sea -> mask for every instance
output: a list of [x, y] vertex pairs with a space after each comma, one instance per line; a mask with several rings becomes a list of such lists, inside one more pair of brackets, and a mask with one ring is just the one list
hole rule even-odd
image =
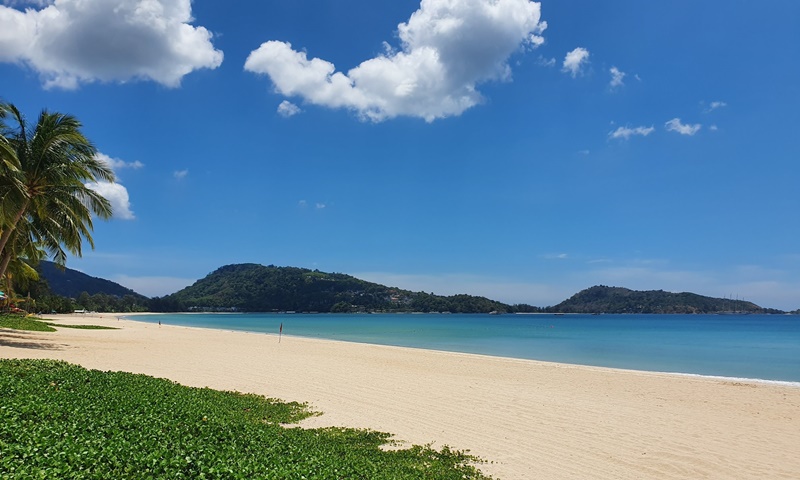
[[627, 315], [477, 314], [293, 314], [289, 313], [195, 314], [125, 316], [138, 321], [184, 326], [274, 334], [426, 349], [614, 368], [769, 381], [788, 382], [800, 387], [800, 315]]

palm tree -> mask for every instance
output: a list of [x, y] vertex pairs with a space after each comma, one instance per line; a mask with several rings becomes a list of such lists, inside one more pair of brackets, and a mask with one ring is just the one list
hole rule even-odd
[[[11, 305], [19, 306], [19, 302], [28, 302], [24, 309], [30, 311], [35, 307], [35, 302], [31, 300], [29, 294], [27, 300], [17, 296], [15, 287], [30, 288], [31, 282], [35, 282], [39, 280], [39, 275], [35, 268], [30, 265], [38, 261], [39, 256], [29, 256], [28, 258], [31, 264], [21, 258], [16, 258], [10, 262], [4, 278], [4, 290], [6, 294], [4, 309], [9, 312]], [[45, 253], [40, 251], [36, 255], [40, 255]]]
[[[83, 239], [94, 247], [91, 232], [93, 228], [92, 217], [109, 218], [112, 213], [110, 202], [86, 185], [91, 182], [114, 181], [114, 174], [108, 166], [96, 158], [96, 147], [80, 132], [81, 124], [75, 117], [65, 114], [42, 111], [35, 126], [32, 130], [18, 109], [12, 104], [0, 103], [0, 199], [0, 279], [4, 276], [9, 264], [33, 244], [38, 248], [42, 248], [59, 263], [65, 262], [67, 251], [80, 257]], [[5, 124], [5, 118], [10, 118], [18, 125], [15, 130]]]
[[[0, 201], [4, 198], [9, 191], [20, 188], [16, 173], [19, 171], [19, 163], [15, 151], [6, 135], [12, 133], [5, 121], [10, 112], [8, 104], [0, 103]], [[8, 213], [4, 207], [0, 212], [0, 235], [6, 223]]]

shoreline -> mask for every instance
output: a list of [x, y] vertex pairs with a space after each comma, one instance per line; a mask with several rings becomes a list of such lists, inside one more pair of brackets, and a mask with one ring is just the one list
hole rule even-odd
[[[328, 341], [412, 349], [417, 350], [443, 352], [455, 354], [472, 355], [493, 358], [539, 362], [568, 366], [578, 366], [590, 368], [597, 368], [614, 370], [624, 372], [636, 372], [706, 378], [727, 381], [781, 385], [792, 388], [800, 388], [800, 380], [782, 380], [762, 378], [733, 376], [674, 371], [649, 370], [645, 369], [606, 366], [527, 358], [514, 357], [484, 353], [462, 352], [443, 349], [375, 343], [355, 340], [345, 340], [332, 338], [291, 334], [282, 334], [283, 337], [326, 340]], [[235, 329], [212, 326], [193, 326], [169, 324], [173, 326], [211, 330], [216, 330], [228, 332], [244, 332], [252, 334], [277, 335], [270, 332], [241, 329]], [[128, 321], [138, 321], [134, 317], [139, 315], [143, 316], [174, 315], [170, 313], [150, 312], [138, 313], [119, 316]], [[179, 315], [232, 315], [228, 312], [186, 312]], [[111, 316], [117, 314], [94, 313], [99, 316]], [[536, 313], [523, 315], [552, 315]]]
[[0, 331], [0, 358], [54, 358], [101, 370], [119, 370], [165, 378], [187, 385], [253, 393], [289, 401], [305, 402], [323, 415], [301, 422], [304, 427], [344, 426], [389, 432], [405, 444], [431, 444], [465, 450], [491, 463], [478, 466], [486, 473], [505, 480], [533, 478], [800, 478], [800, 459], [796, 454], [800, 439], [800, 388], [788, 385], [679, 374], [615, 369], [302, 337], [272, 334], [167, 325], [98, 315], [46, 316], [64, 324], [104, 324], [120, 330], [90, 330], [60, 329], [52, 333]]

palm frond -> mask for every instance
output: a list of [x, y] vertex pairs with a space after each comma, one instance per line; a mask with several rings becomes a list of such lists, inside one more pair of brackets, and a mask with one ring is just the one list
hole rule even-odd
[[[0, 208], [0, 258], [6, 258], [8, 254], [33, 258], [46, 254], [63, 264], [68, 252], [80, 257], [84, 241], [94, 248], [92, 236], [93, 216], [107, 220], [112, 214], [111, 202], [86, 185], [100, 181], [114, 182], [115, 176], [110, 167], [97, 158], [97, 149], [81, 132], [82, 125], [73, 115], [41, 110], [34, 128], [28, 128], [24, 117], [13, 104], [0, 103]], [[18, 124], [15, 130], [9, 127], [7, 118]]]

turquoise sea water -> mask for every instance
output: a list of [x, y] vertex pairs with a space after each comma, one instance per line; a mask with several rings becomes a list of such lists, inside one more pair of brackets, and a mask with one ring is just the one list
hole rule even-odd
[[178, 325], [277, 334], [281, 324], [285, 335], [400, 346], [587, 365], [654, 371], [783, 381], [800, 382], [800, 317], [777, 315], [488, 315], [401, 314], [172, 314], [168, 315], [127, 317], [140, 321]]

